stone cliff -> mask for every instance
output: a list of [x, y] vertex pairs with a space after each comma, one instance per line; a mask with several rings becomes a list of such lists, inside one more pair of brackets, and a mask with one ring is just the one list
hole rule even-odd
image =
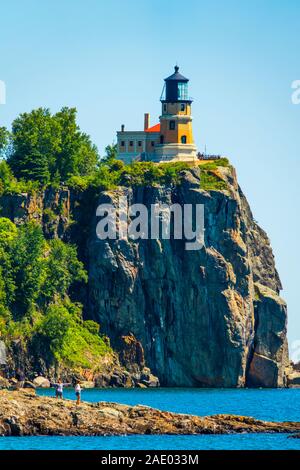
[[185, 251], [184, 240], [129, 240], [99, 241], [95, 235], [95, 219], [92, 225], [92, 234], [88, 244], [89, 288], [89, 312], [103, 327], [112, 340], [131, 331], [141, 342], [145, 351], [146, 362], [165, 386], [235, 387], [252, 386], [272, 387], [285, 386], [288, 357], [286, 334], [287, 312], [285, 302], [278, 296], [281, 286], [269, 241], [265, 233], [254, 220], [246, 199], [238, 185], [234, 168], [218, 168], [218, 177], [226, 183], [227, 190], [207, 191], [201, 188], [201, 171], [198, 167], [185, 172], [181, 184], [172, 188], [167, 187], [121, 188], [100, 195], [98, 203], [105, 202], [117, 203], [117, 198], [121, 195], [127, 196], [130, 204], [141, 203], [149, 207], [155, 203], [203, 204], [205, 212], [205, 245], [200, 251]]
[[[43, 224], [45, 234], [50, 237], [60, 237], [78, 244], [81, 259], [85, 262], [89, 277], [88, 287], [77, 294], [83, 304], [85, 316], [99, 322], [102, 330], [110, 337], [112, 345], [120, 354], [120, 361], [129, 369], [132, 354], [140, 358], [140, 350], [134, 346], [134, 351], [122, 343], [121, 337], [135, 338], [143, 350], [143, 368], [146, 363], [164, 386], [237, 387], [251, 386], [274, 387], [286, 385], [286, 372], [289, 365], [286, 332], [287, 311], [285, 303], [279, 296], [281, 286], [269, 240], [265, 232], [255, 222], [246, 199], [238, 185], [234, 168], [230, 167], [218, 167], [216, 174], [225, 189], [204, 190], [199, 167], [183, 172], [180, 185], [164, 185], [125, 187], [92, 195], [88, 192], [79, 193], [65, 189], [57, 191], [49, 190], [41, 196], [2, 196], [1, 201], [1, 215], [19, 223], [29, 218], [34, 218]], [[96, 236], [96, 207], [103, 202], [117, 203], [119, 196], [127, 196], [129, 203], [143, 203], [148, 207], [155, 203], [203, 204], [205, 213], [205, 245], [199, 251], [185, 251], [185, 240], [118, 240], [100, 241]], [[136, 373], [133, 365], [131, 373]]]

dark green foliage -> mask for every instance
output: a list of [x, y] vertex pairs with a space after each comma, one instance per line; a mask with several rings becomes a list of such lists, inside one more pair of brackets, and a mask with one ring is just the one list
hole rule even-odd
[[39, 298], [43, 282], [45, 265], [45, 258], [43, 257], [46, 245], [42, 232], [41, 227], [32, 222], [22, 226], [18, 229], [18, 233], [10, 247], [11, 263], [15, 286], [15, 295], [9, 298], [9, 306], [16, 319], [25, 315], [35, 304]]
[[37, 190], [40, 185], [38, 181], [29, 181], [27, 182], [23, 180], [19, 181], [15, 178], [13, 174], [11, 169], [5, 160], [1, 160], [0, 163], [0, 196], [3, 194], [19, 194], [23, 192], [31, 193]]
[[43, 186], [50, 182], [50, 175], [49, 164], [46, 156], [39, 151], [34, 148], [31, 153], [26, 154], [18, 160], [17, 174], [27, 181], [33, 180], [39, 183]]
[[48, 109], [40, 108], [29, 113], [22, 114], [12, 123], [11, 148], [8, 158], [8, 162], [15, 176], [20, 179], [37, 181], [42, 185], [52, 182], [59, 183], [74, 175], [87, 175], [92, 174], [96, 167], [98, 160], [97, 148], [91, 143], [89, 136], [81, 132], [76, 122], [76, 109], [64, 108], [53, 116]]
[[57, 238], [49, 242], [50, 254], [49, 254], [45, 268], [45, 280], [43, 284], [42, 294], [45, 299], [49, 301], [57, 296], [63, 298], [68, 291], [73, 282], [87, 282], [87, 275], [81, 262], [77, 258], [77, 251], [75, 247], [71, 245], [67, 245]]

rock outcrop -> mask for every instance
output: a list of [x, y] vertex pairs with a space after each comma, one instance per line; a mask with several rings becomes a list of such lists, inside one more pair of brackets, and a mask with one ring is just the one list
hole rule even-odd
[[121, 188], [101, 194], [97, 202], [117, 205], [119, 196], [127, 196], [129, 204], [142, 203], [150, 210], [151, 204], [203, 204], [205, 212], [205, 245], [200, 251], [185, 251], [185, 240], [98, 240], [95, 233], [97, 220], [95, 216], [88, 244], [89, 286], [89, 315], [99, 323], [115, 344], [121, 336], [132, 332], [144, 347], [146, 363], [165, 386], [239, 387], [247, 386], [278, 387], [286, 385], [286, 369], [289, 365], [286, 335], [286, 305], [279, 295], [281, 284], [275, 267], [273, 254], [266, 234], [255, 222], [246, 199], [238, 185], [234, 168], [219, 168], [218, 174], [227, 185], [227, 190], [209, 191], [201, 190], [201, 170], [194, 168], [184, 173], [182, 184], [172, 187], [149, 187]]
[[218, 434], [241, 433], [291, 433], [300, 431], [300, 423], [294, 422], [278, 423], [266, 422], [247, 417], [228, 415], [221, 415], [202, 417], [167, 412], [140, 405], [132, 406], [104, 402], [94, 403], [81, 403], [78, 407], [73, 401], [35, 396], [34, 390], [25, 390], [18, 392], [10, 392], [2, 390], [0, 394], [0, 436], [61, 435], [104, 435], [161, 434]]
[[[102, 192], [95, 200], [95, 193], [75, 192], [66, 188], [56, 191], [50, 189], [38, 196], [18, 195], [0, 197], [1, 216], [10, 217], [16, 224], [32, 218], [39, 221], [48, 237], [59, 237], [78, 245], [80, 257], [88, 269], [89, 281], [87, 287], [75, 293], [84, 307], [84, 316], [100, 323], [102, 332], [108, 335], [119, 356], [113, 364], [101, 368], [102, 372], [94, 381], [100, 386], [158, 385], [158, 379], [163, 386], [233, 387], [279, 387], [287, 385], [287, 370], [289, 366], [286, 332], [287, 308], [279, 294], [282, 287], [275, 265], [272, 250], [267, 235], [255, 222], [247, 201], [238, 184], [233, 167], [218, 167], [217, 173], [228, 189], [207, 191], [201, 188], [201, 170], [193, 167], [182, 175], [182, 182], [178, 186], [120, 187], [114, 191]], [[103, 202], [117, 204], [119, 196], [127, 196], [129, 204], [141, 203], [150, 208], [150, 204], [203, 204], [205, 212], [205, 246], [199, 251], [185, 251], [185, 240], [122, 240], [100, 241], [96, 236], [96, 206]], [[11, 355], [17, 364], [25, 362], [29, 370], [32, 366], [16, 344], [8, 360], [12, 367]], [[47, 373], [41, 363], [35, 371], [42, 376]], [[81, 379], [93, 380], [88, 371]]]

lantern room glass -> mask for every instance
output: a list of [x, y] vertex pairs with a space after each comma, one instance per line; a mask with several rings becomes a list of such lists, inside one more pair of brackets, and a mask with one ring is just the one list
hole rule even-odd
[[184, 82], [179, 82], [178, 85], [178, 100], [188, 100], [188, 84]]

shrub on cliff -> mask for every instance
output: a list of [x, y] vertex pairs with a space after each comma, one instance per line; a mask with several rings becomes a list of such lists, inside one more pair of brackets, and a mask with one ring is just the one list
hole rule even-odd
[[224, 190], [228, 189], [228, 185], [218, 170], [218, 167], [229, 167], [230, 165], [228, 158], [222, 158], [217, 160], [203, 164], [200, 168], [200, 175], [201, 185], [200, 183], [201, 188], [208, 191], [217, 190]]
[[103, 191], [117, 188], [119, 186], [150, 186], [164, 185], [169, 186], [179, 184], [181, 179], [181, 171], [189, 169], [188, 165], [182, 162], [173, 162], [161, 164], [156, 164], [152, 162], [132, 162], [131, 164], [125, 165], [122, 161], [111, 158], [103, 160], [99, 165], [98, 168], [92, 175], [84, 177], [78, 176], [73, 176], [67, 180], [68, 186], [79, 191], [84, 191], [89, 188], [93, 188], [99, 191]]
[[47, 360], [49, 366], [56, 362], [72, 368], [80, 367], [89, 368], [96, 367], [99, 362], [99, 358], [108, 353], [111, 353], [111, 349], [107, 344], [104, 338], [99, 335], [99, 325], [91, 321], [83, 321], [80, 306], [67, 302], [65, 303], [53, 304], [49, 306], [45, 314], [37, 324], [31, 342], [31, 348], [37, 353], [43, 350], [43, 355]]

